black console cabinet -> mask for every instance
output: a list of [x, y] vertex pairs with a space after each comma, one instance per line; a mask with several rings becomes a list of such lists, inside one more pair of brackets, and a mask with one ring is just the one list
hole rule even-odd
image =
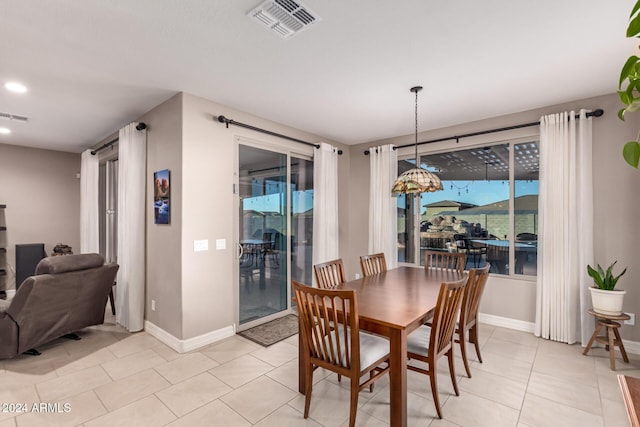
[[44, 247], [44, 243], [35, 243], [31, 244], [16, 244], [16, 291], [22, 282], [28, 277], [34, 275], [36, 266], [40, 260], [46, 256]]

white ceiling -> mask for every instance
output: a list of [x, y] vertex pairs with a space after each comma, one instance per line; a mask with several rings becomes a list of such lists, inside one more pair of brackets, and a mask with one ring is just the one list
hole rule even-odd
[[16, 79], [29, 87], [27, 94], [17, 95], [0, 88], [0, 112], [30, 117], [27, 123], [0, 119], [0, 127], [10, 127], [13, 133], [0, 136], [0, 143], [78, 152], [97, 143], [177, 92], [183, 91], [340, 142], [353, 144], [413, 133], [414, 96], [408, 89], [417, 84], [424, 86], [419, 103], [421, 131], [614, 92], [622, 64], [634, 50], [637, 42], [625, 38], [627, 19], [634, 0], [566, 0], [462, 0], [443, 2], [420, 0], [303, 0], [323, 21], [285, 41], [245, 16], [262, 0], [0, 0], [0, 83]]

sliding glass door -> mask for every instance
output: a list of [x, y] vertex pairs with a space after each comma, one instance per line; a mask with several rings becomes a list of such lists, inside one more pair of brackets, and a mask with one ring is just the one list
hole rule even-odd
[[313, 160], [300, 158], [291, 156], [290, 169], [291, 207], [290, 211], [291, 217], [291, 279], [311, 286], [313, 273], [312, 258], [313, 236]]
[[237, 192], [239, 197], [238, 212], [238, 299], [239, 329], [244, 329], [284, 314], [289, 310], [288, 277], [289, 244], [288, 203], [288, 155], [251, 146], [240, 144], [238, 148], [238, 187]]

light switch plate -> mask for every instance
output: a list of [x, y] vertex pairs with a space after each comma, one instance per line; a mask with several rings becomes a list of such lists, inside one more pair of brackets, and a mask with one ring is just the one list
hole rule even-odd
[[222, 250], [226, 249], [226, 239], [216, 239], [216, 250]]
[[194, 240], [194, 252], [203, 251], [208, 251], [208, 240]]

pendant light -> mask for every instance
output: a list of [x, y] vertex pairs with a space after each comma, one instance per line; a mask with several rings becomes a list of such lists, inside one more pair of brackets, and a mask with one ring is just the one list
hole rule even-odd
[[397, 194], [412, 194], [426, 192], [433, 192], [443, 190], [442, 184], [439, 178], [433, 173], [420, 167], [419, 165], [418, 150], [418, 92], [424, 89], [420, 86], [415, 86], [409, 90], [415, 94], [415, 153], [416, 167], [409, 170], [401, 174], [395, 182], [392, 188], [392, 193]]

